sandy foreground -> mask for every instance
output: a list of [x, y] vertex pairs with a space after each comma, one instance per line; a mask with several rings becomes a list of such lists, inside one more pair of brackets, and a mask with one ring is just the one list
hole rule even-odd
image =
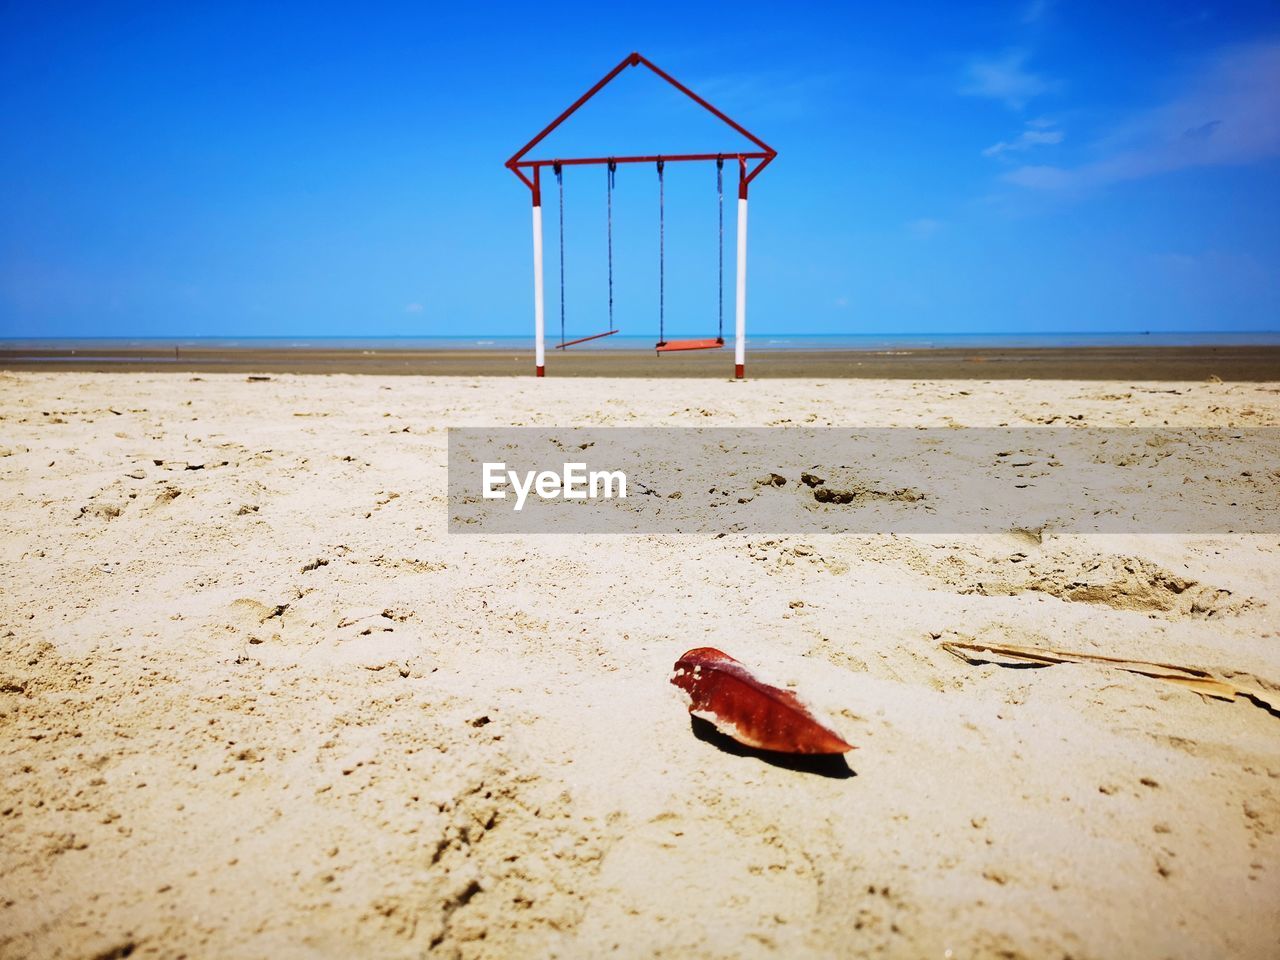
[[[1280, 681], [1280, 544], [1274, 536], [481, 537], [447, 534], [445, 427], [469, 425], [1033, 425], [1072, 415], [1092, 426], [1280, 425], [1280, 383], [527, 379], [153, 374], [8, 373], [0, 387], [0, 957], [240, 956], [1101, 957], [1278, 957], [1280, 945], [1280, 717], [1248, 701], [1215, 701], [1159, 680], [1081, 665], [1032, 670], [969, 665], [939, 648], [945, 639], [1046, 646], [1177, 663]], [[668, 675], [680, 652], [710, 644], [799, 685], [858, 749], [848, 756], [854, 776], [823, 776], [723, 750], [696, 734]]]

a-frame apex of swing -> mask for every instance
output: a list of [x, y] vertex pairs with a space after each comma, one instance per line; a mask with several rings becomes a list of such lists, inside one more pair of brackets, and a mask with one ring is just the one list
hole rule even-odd
[[[540, 194], [539, 172], [542, 167], [618, 163], [700, 161], [737, 159], [740, 167], [740, 195], [745, 196], [747, 186], [778, 154], [773, 148], [639, 53], [632, 52], [509, 159], [505, 163], [534, 193], [536, 204]], [[627, 68], [641, 64], [761, 149], [757, 151], [732, 151], [716, 154], [687, 154], [574, 158], [525, 159], [527, 154], [597, 93]], [[758, 161], [749, 171], [746, 165], [748, 160]], [[532, 172], [532, 177], [525, 173], [526, 168]]]
[[[660, 353], [712, 349], [724, 346], [723, 321], [723, 161], [730, 159], [738, 161], [737, 245], [734, 348], [734, 378], [740, 380], [745, 377], [746, 313], [746, 238], [749, 183], [778, 155], [773, 148], [640, 54], [633, 51], [507, 161], [505, 165], [531, 190], [534, 267], [535, 373], [536, 377], [545, 376], [545, 324], [541, 191], [541, 168], [551, 166], [560, 185], [561, 291], [561, 349], [618, 333], [613, 326], [611, 215], [614, 168], [617, 164], [656, 162], [659, 188], [659, 340], [654, 348]], [[644, 66], [760, 149], [751, 151], [728, 151], [717, 153], [527, 159], [528, 153], [626, 68]], [[666, 162], [715, 160], [719, 215], [721, 297], [716, 339], [667, 341], [665, 337], [662, 254], [663, 220], [663, 169]], [[568, 341], [564, 336], [563, 166], [607, 163], [610, 219], [610, 330]], [[749, 169], [747, 161], [757, 161]]]

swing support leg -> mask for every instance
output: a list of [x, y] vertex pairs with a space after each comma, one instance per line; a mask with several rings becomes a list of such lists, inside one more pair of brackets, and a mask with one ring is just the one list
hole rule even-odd
[[534, 270], [535, 328], [535, 377], [545, 377], [545, 323], [543, 267], [543, 238], [539, 180], [537, 168], [534, 172], [532, 218]]
[[[735, 379], [743, 379], [745, 375], [745, 329], [746, 307], [746, 262], [747, 240], [747, 182], [744, 175], [740, 176], [738, 209], [735, 328]], [[742, 173], [745, 174], [745, 164]]]

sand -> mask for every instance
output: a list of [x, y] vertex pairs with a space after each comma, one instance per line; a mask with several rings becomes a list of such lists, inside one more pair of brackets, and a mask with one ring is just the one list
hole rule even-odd
[[[446, 425], [1034, 425], [1055, 412], [1091, 425], [1280, 425], [1278, 383], [850, 380], [686, 381], [290, 376], [0, 373], [0, 956], [761, 957], [1277, 957], [1280, 946], [1280, 717], [1248, 701], [1215, 701], [1158, 680], [1071, 664], [1036, 671], [967, 665], [939, 648], [948, 639], [1063, 647], [1280, 679], [1280, 542], [1265, 536], [466, 537], [445, 532]], [[821, 775], [729, 751], [695, 734], [668, 673], [685, 648], [709, 643], [797, 685], [854, 745], [849, 775]]]

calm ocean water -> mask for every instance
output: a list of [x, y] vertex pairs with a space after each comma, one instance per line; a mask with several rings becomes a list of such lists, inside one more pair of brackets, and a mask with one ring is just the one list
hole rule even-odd
[[[1280, 331], [1248, 332], [1172, 332], [1094, 333], [1038, 333], [898, 334], [825, 334], [821, 335], [755, 334], [748, 337], [749, 350], [860, 350], [890, 352], [945, 348], [1160, 346], [1227, 346], [1280, 344]], [[422, 337], [275, 337], [143, 338], [0, 338], [0, 349], [11, 351], [44, 350], [72, 351], [118, 350], [227, 349], [325, 349], [376, 353], [401, 350], [495, 350], [532, 351], [534, 338], [525, 336]], [[654, 337], [616, 335], [571, 348], [575, 350], [647, 350], [653, 347]], [[549, 351], [557, 341], [549, 335], [546, 345]]]

